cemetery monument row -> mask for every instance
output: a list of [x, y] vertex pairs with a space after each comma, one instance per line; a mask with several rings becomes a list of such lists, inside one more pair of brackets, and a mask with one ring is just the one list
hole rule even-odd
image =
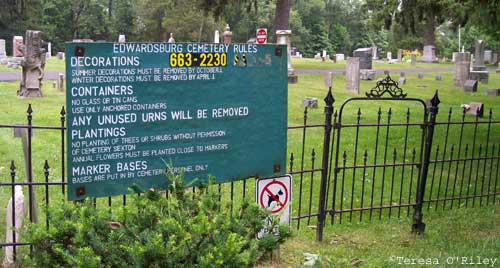
[[199, 183], [210, 175], [215, 177], [218, 183], [255, 176], [262, 177], [281, 175], [285, 172], [287, 120], [287, 47], [283, 45], [168, 43], [67, 43], [66, 47], [68, 170], [68, 196], [69, 200], [125, 194], [133, 183], [143, 190], [151, 188], [165, 188], [167, 182], [164, 174], [165, 170], [183, 174], [186, 185]]

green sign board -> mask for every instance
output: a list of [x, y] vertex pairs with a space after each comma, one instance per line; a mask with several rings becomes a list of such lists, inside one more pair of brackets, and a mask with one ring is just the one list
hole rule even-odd
[[283, 174], [285, 170], [287, 114], [287, 65], [286, 46], [275, 45], [178, 43], [67, 43], [66, 48], [68, 171], [68, 196], [70, 200], [126, 194], [133, 183], [143, 189], [155, 188], [166, 189], [165, 171], [169, 169], [176, 173], [183, 173], [186, 185], [206, 180], [211, 175], [220, 183], [254, 176], [263, 177]]

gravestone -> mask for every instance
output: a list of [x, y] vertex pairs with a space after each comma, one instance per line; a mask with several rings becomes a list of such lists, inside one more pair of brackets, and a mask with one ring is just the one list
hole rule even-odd
[[341, 61], [345, 60], [345, 55], [343, 54], [336, 54], [335, 57], [336, 57], [336, 61]]
[[473, 80], [477, 80], [483, 84], [487, 84], [488, 82], [489, 74], [484, 64], [484, 52], [485, 42], [482, 40], [477, 40], [475, 44], [475, 58], [473, 68], [469, 75], [469, 79]]
[[492, 61], [492, 51], [490, 50], [485, 50], [484, 53], [484, 63], [486, 64], [490, 64]]
[[170, 36], [168, 40], [168, 43], [175, 43], [175, 40], [173, 36], [173, 33], [170, 33]]
[[478, 81], [476, 80], [466, 80], [464, 84], [464, 91], [467, 92], [477, 92], [477, 85]]
[[466, 52], [462, 53], [456, 53], [455, 59], [454, 76], [454, 85], [457, 87], [463, 87], [465, 82], [469, 77], [470, 65], [470, 54], [469, 52]]
[[374, 80], [375, 78], [376, 72], [372, 70], [362, 69], [360, 71], [360, 79], [363, 80]]
[[440, 75], [436, 75], [435, 78], [436, 81], [441, 81], [442, 80], [442, 76]]
[[452, 55], [452, 62], [455, 62], [456, 61], [456, 57], [459, 52], [453, 52]]
[[302, 107], [305, 108], [310, 108], [314, 109], [318, 108], [318, 99], [313, 97], [307, 97], [303, 99], [302, 103]]
[[405, 85], [406, 83], [406, 79], [405, 74], [404, 72], [400, 72], [400, 77], [398, 81], [398, 84], [401, 85]]
[[500, 89], [487, 89], [487, 95], [490, 96], [500, 96]]
[[57, 55], [57, 59], [61, 60], [65, 59], [65, 53], [63, 52], [58, 52]]
[[397, 59], [400, 63], [403, 59], [403, 49], [398, 49], [397, 58]]
[[223, 43], [226, 44], [230, 44], [232, 41], [232, 30], [231, 32], [229, 24], [226, 24], [225, 31], [223, 33]]
[[423, 74], [422, 73], [418, 73], [417, 77], [418, 75], [418, 79], [423, 79]]
[[57, 89], [60, 91], [64, 91], [64, 83], [65, 85], [64, 75], [63, 73], [59, 73], [58, 76], [57, 85]]
[[496, 73], [500, 73], [500, 62], [497, 66]]
[[378, 60], [378, 47], [375, 46], [371, 48], [372, 50], [372, 54], [373, 58], [371, 59], [376, 60]]
[[220, 43], [220, 34], [218, 30], [215, 30], [214, 35], [214, 43]]
[[6, 52], [5, 45], [5, 41], [4, 39], [0, 39], [0, 59], [5, 58], [7, 57]]
[[496, 64], [498, 59], [498, 54], [497, 53], [493, 53], [492, 55], [492, 59], [491, 63], [494, 64]]
[[417, 55], [414, 53], [411, 54], [410, 64], [411, 66], [415, 66], [416, 65]]
[[372, 48], [359, 48], [355, 50], [353, 54], [353, 57], [357, 57], [360, 58], [360, 69], [366, 69], [371, 70], [372, 68]]
[[21, 36], [14, 36], [13, 38], [12, 57], [23, 57], [23, 53], [20, 48], [23, 46], [23, 37]]
[[42, 85], [42, 80], [44, 75], [45, 57], [45, 50], [42, 46], [43, 43], [41, 31], [36, 31], [28, 30], [26, 33], [26, 42], [22, 49], [24, 55], [24, 59], [21, 63], [22, 69], [22, 78], [19, 91], [18, 92], [18, 96], [23, 97], [42, 97], [42, 93], [41, 89]]
[[387, 52], [387, 60], [390, 61], [392, 60], [392, 52]]
[[424, 45], [423, 56], [421, 60], [423, 62], [437, 63], [438, 62], [438, 58], [436, 57], [435, 46], [430, 45], [426, 45], [425, 47]]
[[481, 117], [483, 117], [484, 111], [484, 104], [479, 102], [472, 102], [468, 104], [464, 109], [466, 109], [466, 114]]
[[326, 50], [323, 50], [322, 53], [322, 60], [325, 61], [326, 59], [327, 54]]
[[348, 93], [352, 93], [359, 94], [360, 84], [360, 58], [356, 57], [350, 57], [347, 59], [346, 72], [346, 92]]
[[125, 43], [126, 41], [126, 36], [124, 34], [120, 34], [118, 38], [118, 43]]
[[50, 59], [52, 55], [51, 50], [51, 42], [48, 42], [47, 45], [46, 59]]
[[320, 54], [321, 53], [317, 53], [316, 55], [315, 53], [314, 59], [319, 60], [323, 59], [322, 58]]
[[475, 51], [474, 58], [473, 71], [482, 71], [486, 69], [484, 65], [484, 52], [485, 42], [482, 40], [477, 40], [475, 44]]
[[469, 78], [469, 79], [473, 80], [477, 80], [483, 84], [488, 84], [489, 77], [489, 73], [486, 69], [482, 71], [470, 71]]
[[290, 30], [277, 30], [276, 33], [277, 40], [277, 44], [279, 44], [286, 45], [287, 49], [286, 54], [287, 52], [288, 66], [287, 64], [288, 72], [288, 82], [293, 84], [298, 82], [298, 77], [294, 72], [294, 71], [291, 60], [291, 37], [292, 31]]

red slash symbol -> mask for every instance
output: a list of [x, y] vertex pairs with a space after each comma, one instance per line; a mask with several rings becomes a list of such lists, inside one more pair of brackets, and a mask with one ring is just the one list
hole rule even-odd
[[[270, 212], [272, 213], [276, 213], [282, 210], [285, 206], [288, 200], [288, 191], [286, 187], [282, 182], [278, 181], [273, 181], [265, 186], [260, 196], [260, 204], [262, 208], [270, 207], [269, 206], [269, 204], [273, 201], [269, 200], [268, 205], [267, 207], [265, 204], [264, 200], [264, 196], [267, 192], [267, 196], [280, 205], [275, 209]], [[277, 184], [279, 188], [278, 194], [274, 194], [269, 188], [275, 184]], [[282, 196], [284, 191], [285, 197], [284, 202], [281, 202], [279, 198], [280, 194]]]

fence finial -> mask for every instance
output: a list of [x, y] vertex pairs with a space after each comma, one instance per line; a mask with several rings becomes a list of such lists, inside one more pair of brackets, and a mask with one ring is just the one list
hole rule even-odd
[[324, 99], [325, 102], [327, 106], [332, 106], [335, 101], [335, 100], [332, 93], [331, 87], [329, 87], [329, 90], [327, 95]]
[[432, 106], [432, 107], [436, 107], [437, 109], [437, 107], [440, 103], [440, 100], [438, 96], [438, 91], [437, 89], [433, 97], [430, 101], [430, 102]]

